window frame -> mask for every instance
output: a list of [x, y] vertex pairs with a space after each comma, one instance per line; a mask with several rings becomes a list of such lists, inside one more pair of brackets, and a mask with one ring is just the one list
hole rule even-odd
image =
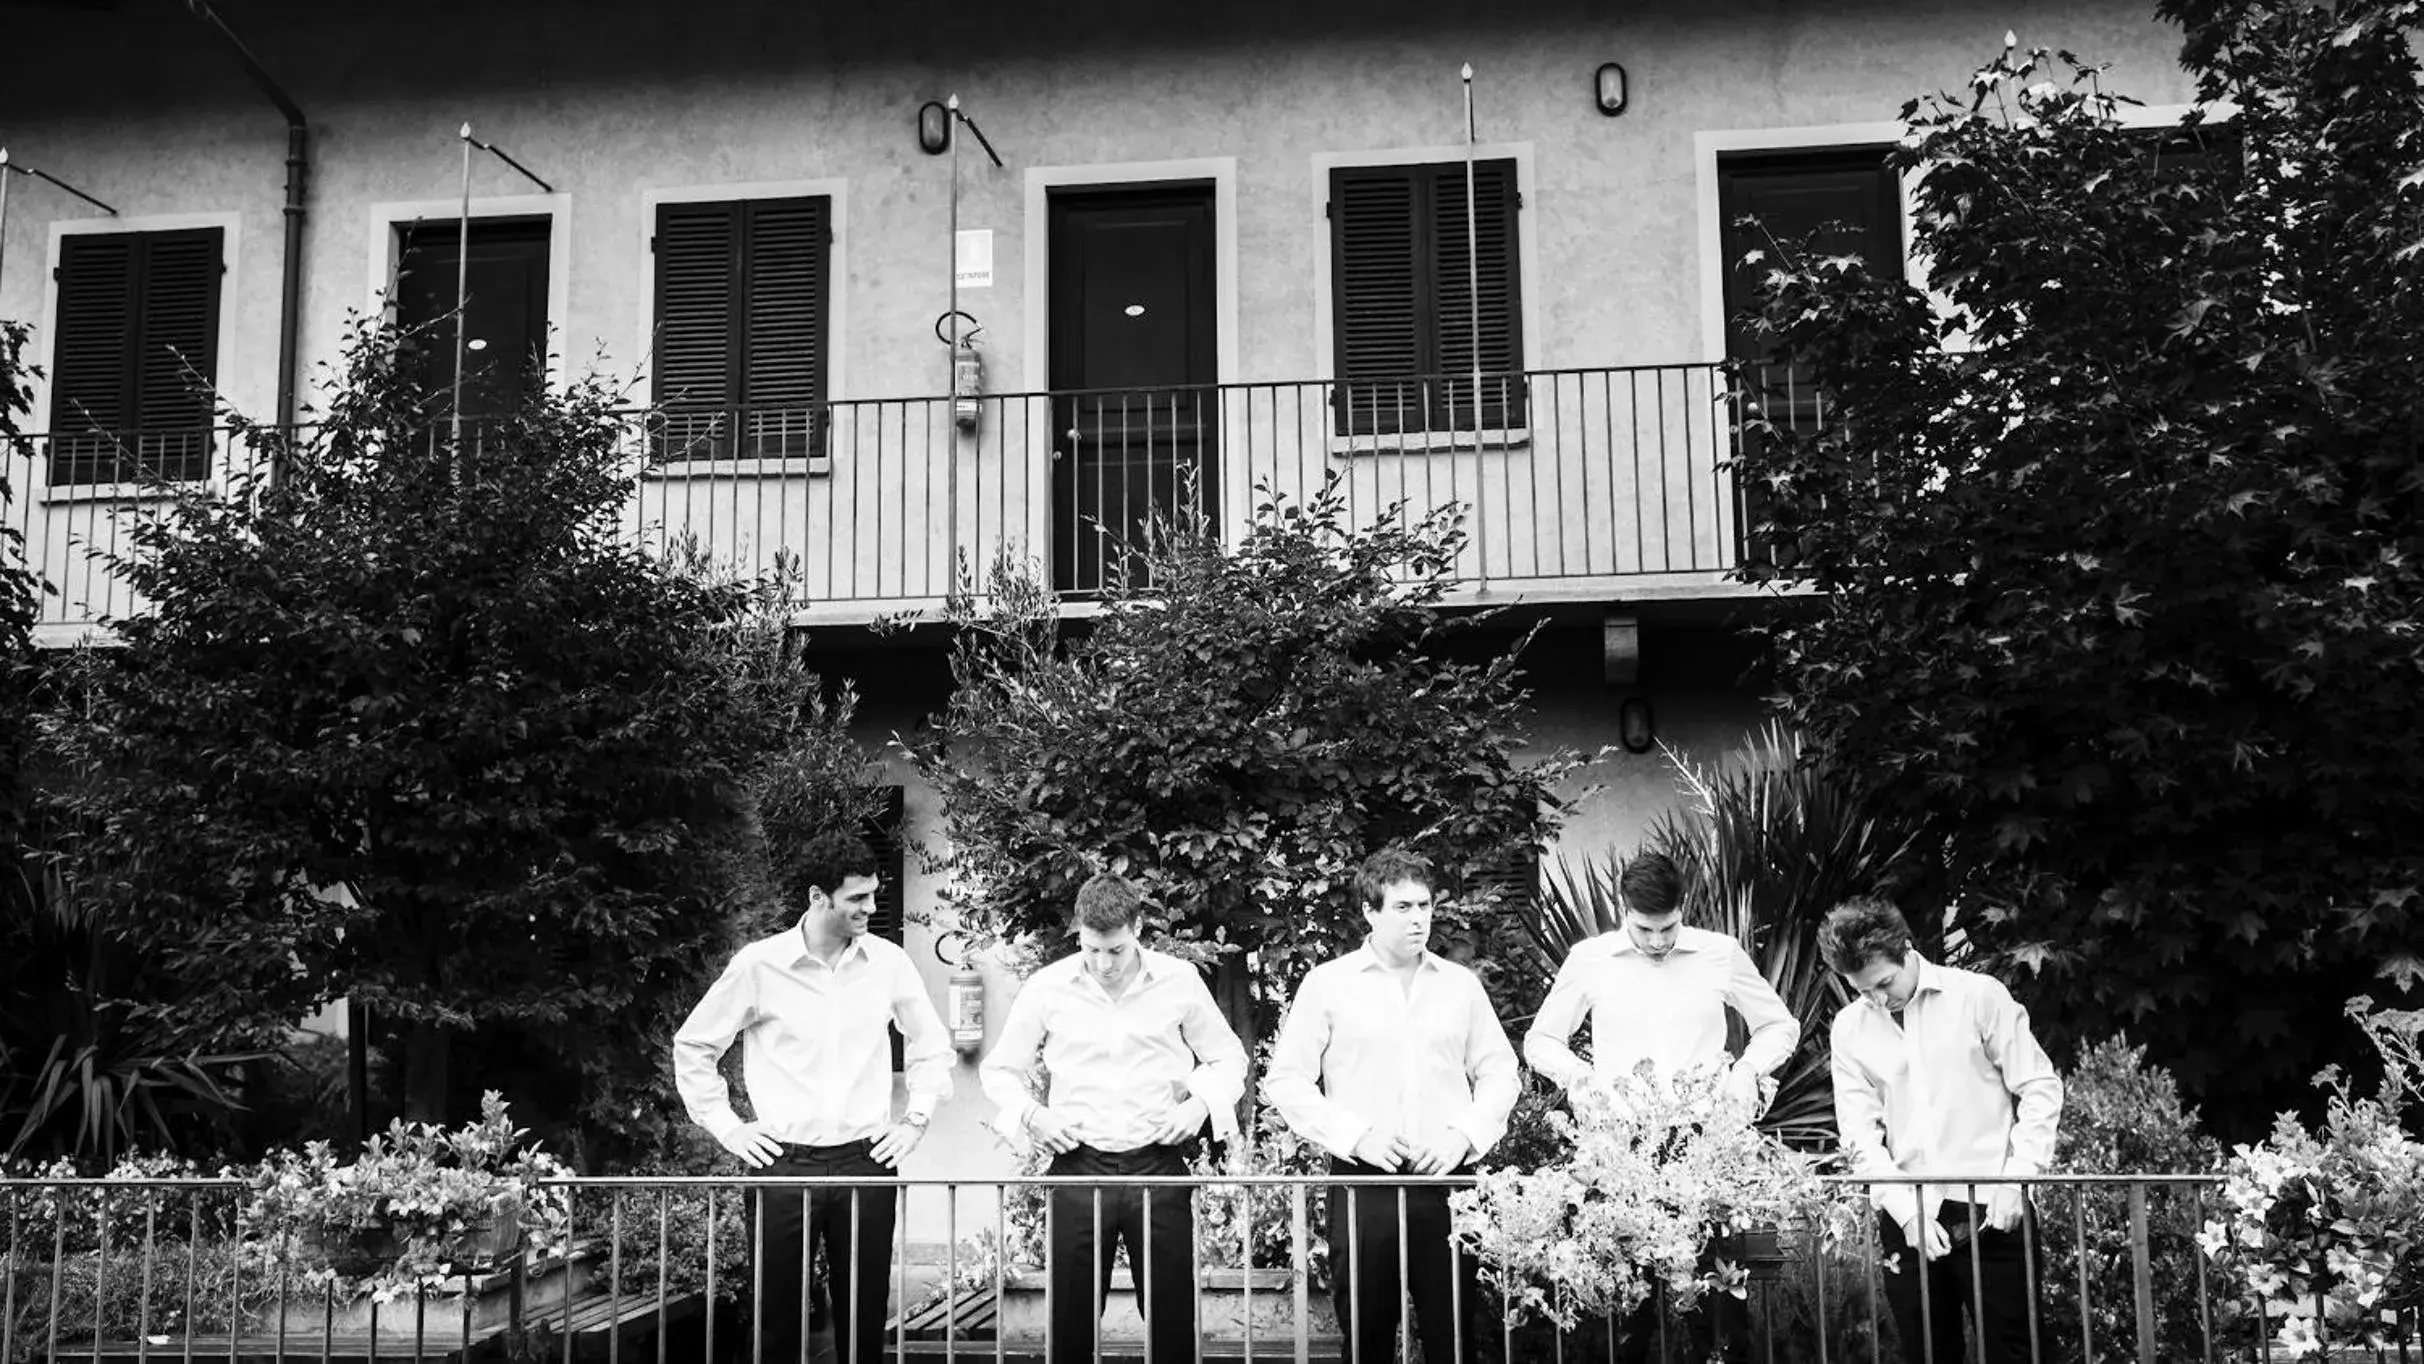
[[[257, 411], [262, 396], [246, 385], [237, 336], [236, 316], [240, 297], [242, 247], [241, 214], [233, 210], [129, 217], [55, 220], [48, 227], [37, 349], [38, 374], [28, 377], [32, 412], [41, 414], [43, 436], [51, 435], [53, 391], [57, 364], [59, 273], [65, 238], [72, 236], [132, 235], [214, 229], [221, 231], [221, 265], [212, 384], [224, 400]], [[64, 503], [87, 501], [136, 501], [163, 496], [160, 490], [138, 482], [50, 484], [47, 452], [40, 461], [41, 477], [32, 480], [29, 501]], [[210, 485], [221, 479], [225, 465], [224, 440], [214, 440], [199, 477], [183, 481]]]
[[[728, 203], [767, 199], [822, 198], [827, 200], [828, 247], [823, 325], [825, 336], [823, 403], [828, 409], [846, 400], [847, 274], [848, 212], [847, 181], [839, 177], [663, 187], [642, 192], [636, 247], [640, 263], [635, 355], [643, 367], [653, 353], [657, 324], [658, 271], [654, 243], [660, 207], [669, 204]], [[830, 453], [821, 449], [809, 455], [789, 457], [723, 456], [670, 460], [652, 465], [645, 476], [656, 479], [797, 475], [823, 476], [831, 472]]]
[[[1462, 165], [1469, 148], [1459, 144], [1312, 154], [1310, 221], [1314, 228], [1312, 341], [1315, 377], [1327, 391], [1343, 381], [1338, 372], [1335, 225], [1329, 213], [1333, 171], [1376, 168]], [[1544, 291], [1537, 283], [1541, 260], [1537, 226], [1539, 215], [1534, 143], [1527, 141], [1476, 143], [1468, 151], [1475, 162], [1505, 160], [1514, 162], [1517, 207], [1513, 240], [1519, 373], [1529, 374], [1549, 367], [1540, 351], [1546, 341], [1539, 312]], [[1494, 449], [1529, 445], [1531, 433], [1525, 424], [1456, 430], [1358, 433], [1337, 429], [1335, 416], [1325, 417], [1332, 455], [1408, 453], [1473, 448]]]

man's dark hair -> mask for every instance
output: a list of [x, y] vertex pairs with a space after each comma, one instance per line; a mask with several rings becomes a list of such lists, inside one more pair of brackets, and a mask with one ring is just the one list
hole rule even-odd
[[1874, 960], [1900, 962], [1912, 946], [1912, 934], [1906, 919], [1895, 904], [1878, 896], [1857, 896], [1838, 903], [1827, 914], [1818, 931], [1819, 948], [1830, 969], [1842, 975], [1852, 975]]
[[1681, 875], [1672, 860], [1664, 854], [1654, 851], [1644, 851], [1629, 860], [1624, 867], [1619, 881], [1623, 907], [1646, 917], [1663, 917], [1678, 910], [1682, 897]]
[[1440, 890], [1438, 873], [1434, 863], [1427, 856], [1405, 848], [1392, 846], [1380, 850], [1367, 857], [1358, 868], [1353, 885], [1357, 906], [1367, 912], [1379, 909], [1390, 886], [1407, 882], [1418, 883], [1435, 894]]
[[788, 861], [781, 874], [783, 890], [791, 900], [794, 912], [805, 911], [812, 891], [821, 891], [829, 896], [837, 892], [845, 880], [855, 876], [881, 877], [881, 862], [864, 840], [850, 833], [831, 831], [811, 837]]
[[1141, 896], [1134, 884], [1116, 873], [1102, 872], [1091, 877], [1080, 887], [1075, 900], [1074, 928], [1106, 933], [1137, 926], [1142, 913]]

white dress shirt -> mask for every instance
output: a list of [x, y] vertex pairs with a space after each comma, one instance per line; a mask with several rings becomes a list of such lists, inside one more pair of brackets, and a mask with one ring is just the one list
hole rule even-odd
[[1030, 1086], [1044, 1084], [1049, 1106], [1076, 1140], [1103, 1152], [1141, 1149], [1172, 1107], [1190, 1097], [1205, 1101], [1216, 1132], [1226, 1136], [1236, 1128], [1235, 1105], [1244, 1092], [1245, 1052], [1195, 968], [1179, 958], [1140, 948], [1137, 973], [1115, 1000], [1085, 968], [1082, 956], [1073, 955], [1038, 969], [1021, 987], [980, 1070], [981, 1087], [999, 1108], [997, 1129], [1021, 1142], [1026, 1117], [1039, 1105]]
[[1425, 952], [1409, 980], [1385, 965], [1368, 945], [1312, 969], [1302, 981], [1282, 1022], [1266, 1074], [1263, 1092], [1294, 1132], [1339, 1157], [1352, 1159], [1355, 1144], [1374, 1129], [1426, 1146], [1452, 1133], [1463, 1135], [1476, 1159], [1502, 1138], [1519, 1086], [1517, 1059], [1477, 976], [1467, 968]]
[[[1832, 1070], [1839, 1138], [1854, 1175], [2030, 1176], [2041, 1172], [2052, 1155], [2064, 1093], [2061, 1079], [2031, 1030], [2026, 1011], [1994, 977], [1919, 960], [1916, 989], [1898, 1027], [1888, 1010], [1860, 999], [1839, 1011], [1831, 1027]], [[1971, 1198], [1967, 1185], [1928, 1186], [1924, 1209], [1914, 1202], [1915, 1186], [1875, 1186], [1873, 1200], [1911, 1228], [1920, 1214], [1931, 1220], [1947, 1197]], [[1994, 1187], [1980, 1186], [1975, 1198], [1986, 1202]]]
[[899, 1027], [904, 1039], [908, 1114], [927, 1118], [952, 1091], [952, 1054], [945, 1030], [913, 963], [901, 947], [868, 933], [857, 937], [829, 966], [810, 952], [798, 925], [742, 947], [676, 1032], [672, 1053], [677, 1089], [691, 1118], [721, 1141], [742, 1125], [717, 1064], [736, 1036], [741, 1040], [743, 1079], [758, 1120], [775, 1139], [798, 1144], [834, 1145], [876, 1136], [890, 1124], [891, 1072], [887, 1024]]
[[[1631, 1075], [1643, 1060], [1651, 1061], [1662, 1076], [1727, 1065], [1725, 1007], [1731, 1005], [1744, 1019], [1750, 1033], [1738, 1064], [1757, 1076], [1771, 1075], [1788, 1061], [1799, 1038], [1799, 1024], [1737, 940], [1726, 934], [1689, 926], [1678, 928], [1674, 948], [1662, 958], [1642, 953], [1622, 927], [1577, 945], [1568, 955], [1524, 1040], [1524, 1056], [1537, 1071], [1565, 1087], [1593, 1074], [1606, 1081]], [[1569, 1040], [1586, 1014], [1591, 1021], [1593, 1059], [1586, 1064], [1571, 1048]]]

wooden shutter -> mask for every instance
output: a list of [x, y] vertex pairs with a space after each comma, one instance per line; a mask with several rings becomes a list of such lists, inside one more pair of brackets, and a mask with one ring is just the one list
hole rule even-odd
[[1474, 163], [1474, 248], [1468, 256], [1464, 165], [1461, 161], [1413, 166], [1340, 168], [1331, 175], [1335, 363], [1340, 429], [1355, 434], [1473, 428], [1474, 302], [1478, 290], [1484, 395], [1479, 421], [1488, 428], [1521, 424], [1523, 407], [1520, 271], [1516, 223], [1519, 201], [1514, 161], [1501, 159]]
[[1486, 430], [1522, 425], [1524, 405], [1516, 216], [1518, 195], [1514, 164], [1511, 160], [1479, 161], [1473, 167], [1472, 251], [1467, 250], [1466, 177], [1461, 163], [1434, 166], [1432, 205], [1433, 277], [1437, 291], [1439, 392], [1442, 399], [1433, 419], [1446, 430], [1474, 430], [1475, 302], [1479, 311], [1478, 339], [1483, 397], [1478, 422]]
[[[906, 862], [905, 789], [897, 784], [883, 788], [883, 805], [861, 830], [861, 836], [878, 857], [880, 883], [868, 932], [898, 945], [905, 944], [905, 876]], [[892, 1067], [897, 1072], [905, 1068], [903, 1037], [895, 1027], [890, 1036]]]
[[749, 452], [763, 457], [803, 457], [821, 448], [815, 439], [823, 413], [827, 336], [825, 329], [829, 232], [828, 200], [820, 198], [751, 201], [743, 204], [741, 250], [745, 320], [739, 387], [748, 409]]
[[167, 232], [68, 235], [61, 242], [50, 424], [59, 435], [52, 445], [49, 478], [53, 485], [135, 481], [145, 475], [170, 480], [201, 479], [208, 471], [222, 271], [223, 231], [210, 228]]
[[1419, 167], [1375, 167], [1334, 169], [1331, 184], [1334, 374], [1341, 381], [1337, 394], [1339, 430], [1356, 434], [1422, 430], [1427, 421], [1425, 337], [1435, 328], [1421, 240]]
[[655, 234], [657, 331], [653, 389], [663, 433], [661, 453], [670, 458], [807, 455], [819, 448], [828, 342], [825, 325], [830, 233], [829, 201], [822, 197], [660, 205]]

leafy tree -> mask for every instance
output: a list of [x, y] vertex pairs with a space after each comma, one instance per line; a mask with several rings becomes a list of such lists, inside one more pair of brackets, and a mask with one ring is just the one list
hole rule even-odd
[[1782, 371], [1814, 379], [1825, 397], [1822, 423], [1755, 401], [1740, 468], [1785, 578], [1819, 594], [1772, 635], [1786, 710], [1828, 762], [1943, 820], [1969, 894], [1956, 919], [1973, 947], [2033, 972], [2038, 1024], [2060, 1046], [2128, 1030], [2230, 1131], [2250, 1130], [2327, 1058], [2336, 1004], [2378, 973], [2405, 989], [2424, 977], [2415, 915], [2424, 868], [2424, 509], [2424, 352], [2424, 132], [2413, 0], [2262, 4], [2247, 0], [2167, 0], [2206, 111], [2236, 105], [2227, 124], [2194, 115], [2159, 133], [2125, 129], [2098, 67], [2011, 46], [1977, 74], [1968, 94], [1913, 102], [1891, 164], [1916, 179], [1911, 230], [1927, 293], [1805, 244], [1767, 259], [1763, 323]]
[[31, 731], [31, 697], [35, 694], [33, 628], [38, 616], [43, 584], [26, 560], [25, 538], [9, 510], [18, 492], [11, 487], [6, 471], [21, 464], [33, 469], [35, 453], [20, 424], [20, 416], [30, 409], [29, 369], [22, 358], [29, 331], [20, 323], [0, 320], [0, 854], [13, 859], [24, 832], [24, 794], [21, 785]]
[[[1452, 508], [1412, 521], [1396, 508], [1369, 527], [1349, 527], [1345, 499], [1335, 480], [1302, 504], [1266, 494], [1249, 531], [1232, 549], [1202, 525], [1164, 528], [1141, 553], [1141, 571], [1111, 587], [1089, 629], [1062, 627], [1053, 595], [1020, 565], [997, 565], [986, 606], [960, 605], [950, 707], [913, 746], [915, 760], [940, 793], [949, 902], [968, 926], [998, 938], [1059, 944], [1078, 884], [1101, 868], [1135, 878], [1181, 950], [1223, 962], [1214, 982], [1240, 1031], [1257, 1036], [1303, 971], [1361, 939], [1364, 924], [1352, 901], [1352, 871], [1369, 852], [1396, 841], [1428, 852], [1450, 876], [1471, 879], [1521, 861], [1555, 829], [1562, 806], [1554, 788], [1580, 761], [1562, 751], [1519, 762], [1526, 700], [1517, 665], [1522, 646], [1472, 649], [1474, 623], [1438, 612], [1463, 535]], [[1479, 897], [1468, 897], [1465, 923], [1488, 930], [1497, 924]], [[1262, 1008], [1249, 1008], [1247, 952]]]
[[323, 421], [290, 433], [237, 421], [235, 435], [275, 461], [276, 481], [242, 482], [227, 496], [179, 491], [115, 562], [147, 609], [112, 626], [119, 645], [84, 659], [77, 704], [59, 731], [79, 781], [69, 794], [99, 850], [129, 869], [110, 886], [120, 914], [181, 974], [289, 1012], [347, 994], [404, 1029], [406, 1115], [437, 1120], [480, 1076], [449, 1077], [455, 1040], [484, 1028], [470, 1071], [556, 1060], [555, 1092], [540, 1097], [560, 1115], [597, 1119], [664, 1089], [662, 1059], [644, 1044], [719, 965], [737, 899], [752, 893], [745, 780], [754, 758], [786, 737], [780, 695], [734, 665], [731, 625], [748, 606], [745, 586], [680, 573], [626, 545], [613, 529], [634, 488], [617, 395], [593, 379], [557, 391], [539, 383], [519, 409], [453, 442], [398, 362], [396, 334], [361, 326], [350, 336]]

